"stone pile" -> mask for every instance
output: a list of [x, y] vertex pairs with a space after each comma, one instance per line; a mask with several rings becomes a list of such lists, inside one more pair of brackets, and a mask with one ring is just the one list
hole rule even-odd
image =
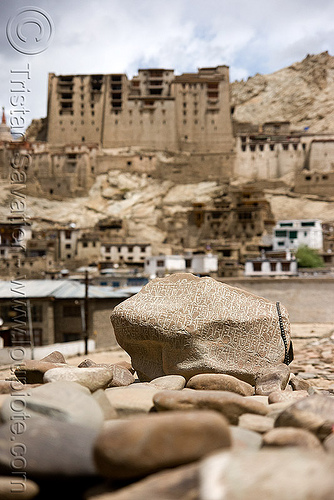
[[294, 337], [294, 344], [297, 344], [297, 349], [295, 349], [295, 358], [290, 367], [291, 371], [297, 375], [299, 380], [303, 380], [304, 388], [311, 386], [327, 390], [334, 394], [334, 329], [329, 326], [328, 328], [317, 331], [316, 327], [308, 333], [298, 331], [295, 333], [301, 337], [299, 338]]
[[316, 387], [304, 376], [298, 358], [292, 371], [287, 363], [290, 338], [290, 327], [286, 310], [262, 299], [230, 287], [217, 285], [211, 280], [180, 276], [152, 282], [134, 299], [130, 298], [115, 309], [112, 319], [118, 339], [131, 354], [133, 363], [99, 363], [87, 358], [76, 366], [70, 365], [58, 351], [38, 361], [27, 361], [14, 369], [12, 375], [0, 382], [0, 499], [21, 499], [148, 500], [256, 500], [260, 499], [322, 500], [334, 498], [334, 396], [330, 388]]
[[[56, 352], [39, 361], [28, 361], [16, 369], [15, 375], [0, 383], [0, 472], [0, 497], [14, 499], [64, 498], [97, 500], [164, 499], [168, 500], [273, 499], [289, 498], [298, 500], [332, 498], [334, 488], [334, 396], [311, 386], [298, 388], [298, 377], [291, 374], [283, 388], [278, 388], [284, 378], [271, 368], [261, 374], [261, 388], [229, 375], [212, 373], [198, 374], [188, 379], [180, 375], [161, 376], [148, 382], [140, 382], [130, 365], [99, 364], [87, 359], [77, 367], [55, 359], [60, 354]], [[264, 396], [264, 387], [270, 388]]]

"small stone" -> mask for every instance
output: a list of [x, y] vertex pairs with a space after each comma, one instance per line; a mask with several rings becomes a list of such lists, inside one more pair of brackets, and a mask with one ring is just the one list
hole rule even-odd
[[16, 475], [0, 477], [0, 496], [1, 500], [28, 500], [32, 499], [38, 495], [39, 491], [38, 485], [34, 482], [26, 478], [19, 474]]
[[113, 372], [111, 369], [99, 367], [80, 368], [76, 367], [69, 367], [65, 369], [56, 368], [49, 370], [45, 374], [43, 379], [45, 383], [60, 381], [69, 381], [76, 382], [88, 388], [92, 392], [98, 389], [105, 389], [110, 383], [113, 377]]
[[80, 368], [85, 368], [95, 366], [97, 366], [97, 363], [90, 359], [85, 359], [77, 366]]
[[113, 364], [115, 365], [110, 365], [113, 375], [111, 382], [108, 385], [108, 387], [120, 387], [127, 386], [133, 383], [134, 383], [135, 379], [134, 377], [128, 369], [117, 364]]
[[171, 500], [194, 500], [199, 498], [199, 479], [198, 475], [199, 467], [197, 463], [191, 464], [165, 470], [151, 475], [130, 485], [113, 492], [109, 490], [107, 486], [94, 488], [85, 493], [85, 500], [145, 500], [152, 499]]
[[251, 414], [245, 413], [239, 417], [239, 426], [262, 434], [267, 432], [272, 429], [274, 425], [274, 420], [266, 416], [261, 415]]
[[113, 371], [113, 375], [112, 379], [108, 385], [108, 387], [119, 387], [126, 386], [131, 384], [135, 381], [134, 377], [128, 369], [118, 364], [110, 364], [102, 363], [98, 364], [93, 361], [89, 359], [86, 359], [79, 364], [77, 368], [104, 368]]
[[8, 421], [12, 420], [17, 408], [23, 407], [25, 411], [30, 417], [41, 416], [46, 416], [52, 419], [51, 427], [54, 420], [73, 423], [83, 426], [92, 427], [99, 430], [103, 422], [103, 414], [101, 409], [97, 402], [91, 396], [89, 390], [83, 391], [83, 387], [76, 383], [60, 381], [49, 384], [44, 384], [30, 391], [19, 392], [18, 395], [11, 395], [4, 401], [0, 410], [0, 414], [2, 421]]
[[235, 426], [231, 425], [230, 429], [232, 437], [232, 450], [236, 451], [240, 451], [251, 450], [255, 451], [260, 449], [262, 444], [262, 438], [259, 433], [239, 426]]
[[45, 361], [27, 360], [15, 369], [15, 375], [22, 383], [27, 384], [43, 384], [43, 378], [46, 372], [52, 369], [58, 368], [61, 369], [67, 369], [68, 365], [60, 363], [56, 363]]
[[334, 398], [325, 396], [313, 395], [296, 402], [281, 413], [275, 421], [275, 427], [299, 427], [304, 428], [316, 434], [321, 440], [331, 433], [334, 425]]
[[327, 436], [323, 442], [323, 445], [326, 451], [334, 455], [334, 429], [333, 427], [333, 432], [328, 436]]
[[317, 500], [332, 499], [334, 488], [334, 456], [313, 450], [302, 449], [297, 448], [266, 448], [258, 452], [238, 453], [228, 451], [217, 453], [203, 460], [200, 465], [200, 482], [201, 500], [220, 500], [224, 499], [233, 500], [257, 500], [261, 499], [280, 500], [284, 499], [303, 500], [308, 499]]
[[105, 393], [111, 405], [116, 411], [119, 416], [123, 416], [147, 413], [154, 409], [153, 396], [161, 390], [153, 386], [135, 384], [129, 385], [131, 386], [124, 387], [106, 388]]
[[179, 375], [166, 375], [168, 376], [159, 377], [152, 380], [152, 381], [148, 383], [161, 390], [182, 390], [185, 386], [186, 384], [186, 380], [183, 376]]
[[291, 374], [290, 378], [289, 383], [294, 391], [308, 391], [309, 388], [312, 387], [310, 383], [306, 380], [305, 380], [301, 377], [297, 375]]
[[288, 382], [290, 375], [290, 370], [288, 366], [282, 363], [277, 366], [268, 368], [256, 376], [255, 383], [255, 393], [259, 395], [269, 395], [272, 391], [284, 390]]
[[237, 424], [240, 415], [244, 413], [254, 413], [264, 415], [268, 412], [267, 407], [263, 404], [233, 393], [225, 391], [212, 391], [190, 390], [179, 391], [162, 391], [155, 395], [153, 399], [155, 408], [159, 411], [178, 410], [210, 409], [215, 410], [223, 414], [231, 424]]
[[41, 359], [40, 361], [56, 363], [60, 363], [67, 364], [65, 359], [62, 353], [58, 351], [53, 351], [48, 355]]
[[107, 396], [106, 395], [104, 390], [100, 389], [99, 389], [93, 393], [92, 392], [92, 396], [96, 402], [97, 402], [101, 409], [103, 414], [104, 420], [108, 420], [115, 419], [119, 416], [118, 415], [116, 411], [111, 405]]
[[125, 368], [129, 370], [132, 375], [133, 373], [134, 375], [135, 371], [131, 364], [127, 361], [123, 360], [124, 361], [118, 361], [116, 364]]
[[188, 388], [199, 390], [218, 390], [232, 392], [244, 396], [250, 396], [254, 394], [254, 387], [249, 384], [230, 375], [209, 373], [210, 374], [200, 374], [196, 375], [189, 380], [187, 384]]
[[231, 443], [231, 437], [227, 421], [218, 413], [210, 411], [181, 413], [176, 412], [159, 414], [136, 418], [135, 425], [133, 420], [108, 422], [96, 440], [94, 452], [95, 463], [100, 474], [106, 477], [117, 479], [132, 478], [140, 477], [166, 468], [173, 467], [193, 462], [218, 449], [230, 447]]
[[297, 400], [302, 399], [309, 396], [308, 392], [304, 390], [298, 390], [294, 391], [275, 391], [271, 393], [268, 397], [268, 401], [270, 405], [271, 404], [289, 401], [292, 403]]
[[[21, 422], [21, 433], [15, 449], [15, 441], [10, 439], [15, 436], [13, 429], [13, 422], [7, 422], [0, 427], [0, 473], [5, 474], [11, 474], [14, 469], [23, 470], [29, 477], [62, 476], [67, 477], [78, 476], [82, 477], [96, 475], [96, 471], [92, 455], [93, 446], [97, 436], [97, 430], [71, 423], [54, 420], [50, 423], [50, 417], [34, 417]], [[14, 456], [15, 450], [19, 455]]]
[[315, 435], [308, 431], [304, 429], [300, 429], [293, 427], [282, 427], [273, 429], [266, 433], [263, 437], [263, 446], [288, 446], [293, 447], [297, 446], [315, 450], [323, 450], [322, 446], [319, 440]]
[[293, 374], [292, 373], [290, 379], [289, 383], [295, 392], [296, 391], [302, 391], [300, 390], [307, 391], [311, 386], [311, 384], [306, 380], [305, 380], [299, 376], [297, 376]]

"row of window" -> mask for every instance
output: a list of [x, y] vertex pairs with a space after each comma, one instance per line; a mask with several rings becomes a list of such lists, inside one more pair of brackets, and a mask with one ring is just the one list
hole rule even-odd
[[[262, 270], [262, 262], [253, 262], [253, 271], [256, 272], [261, 272]], [[290, 270], [290, 262], [281, 262], [281, 270], [285, 272], [289, 272]], [[277, 263], [275, 262], [270, 262], [270, 269], [272, 272], [276, 272], [278, 270], [277, 267]]]
[[[240, 149], [244, 152], [248, 150], [252, 152], [256, 151], [257, 149], [260, 151], [264, 151], [265, 148], [265, 144], [249, 144], [251, 145], [242, 144]], [[292, 144], [287, 143], [283, 143], [282, 145], [281, 143], [283, 151], [287, 151], [292, 148], [295, 152], [298, 148], [298, 144], [296, 143], [290, 143]], [[274, 152], [276, 144], [269, 144], [269, 150]], [[305, 150], [307, 145], [303, 143], [302, 145], [302, 149]]]

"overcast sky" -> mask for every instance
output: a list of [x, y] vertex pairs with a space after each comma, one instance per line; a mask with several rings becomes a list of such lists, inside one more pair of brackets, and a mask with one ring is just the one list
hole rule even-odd
[[[302, 59], [308, 54], [316, 54], [327, 50], [334, 56], [334, 0], [328, 0], [116, 0], [1, 0], [0, 77], [0, 106], [5, 105], [7, 115], [10, 110], [9, 97], [12, 89], [10, 70], [22, 70], [29, 63], [31, 72], [26, 100], [29, 112], [26, 116], [26, 125], [33, 119], [46, 116], [47, 104], [47, 77], [49, 72], [60, 74], [80, 74], [125, 72], [130, 77], [136, 74], [138, 68], [153, 67], [173, 68], [178, 74], [187, 71], [196, 71], [198, 67], [225, 64], [230, 65], [230, 81], [244, 79], [257, 73], [270, 73]], [[51, 29], [53, 38], [46, 51], [33, 55], [23, 55], [11, 46], [6, 37], [6, 23], [14, 17], [19, 9], [32, 5], [39, 7], [47, 12], [52, 21]], [[41, 33], [28, 17], [30, 24], [24, 23], [21, 35], [30, 36]], [[10, 23], [12, 37], [16, 29], [15, 20]], [[48, 37], [48, 24], [41, 35]]]

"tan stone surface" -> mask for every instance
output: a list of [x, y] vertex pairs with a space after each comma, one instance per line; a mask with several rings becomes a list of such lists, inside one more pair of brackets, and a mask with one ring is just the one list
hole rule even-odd
[[[178, 273], [167, 277], [151, 280], [140, 292], [119, 304], [112, 312], [111, 319], [117, 341], [131, 356], [132, 364], [141, 380], [147, 380], [169, 374], [179, 374], [189, 378], [200, 373], [223, 373], [237, 377], [249, 383], [253, 383], [257, 374], [272, 366], [276, 366], [284, 361], [285, 351], [279, 325], [276, 304], [253, 294], [217, 281], [211, 278], [199, 278], [189, 273]], [[281, 304], [281, 311], [287, 343], [291, 342], [289, 317], [286, 308]]]
[[254, 387], [251, 385], [232, 376], [224, 374], [198, 374], [193, 377], [188, 381], [187, 386], [189, 388], [201, 390], [220, 390], [232, 392], [239, 394], [243, 396], [250, 396], [254, 394]]
[[231, 441], [230, 431], [227, 420], [216, 412], [209, 411], [201, 412], [173, 412], [140, 417], [135, 420], [112, 421], [105, 424], [96, 441], [94, 451], [94, 459], [99, 473], [106, 477], [116, 479], [140, 477], [162, 469], [181, 465], [195, 461], [216, 450], [231, 447]]
[[225, 391], [189, 390], [179, 391], [161, 391], [153, 397], [154, 405], [158, 411], [188, 411], [197, 409], [202, 410], [216, 410], [225, 416], [231, 424], [237, 424], [240, 416], [245, 413], [252, 413], [262, 415], [268, 414], [268, 406], [256, 401], [252, 400], [252, 397], [244, 397], [237, 394]]

